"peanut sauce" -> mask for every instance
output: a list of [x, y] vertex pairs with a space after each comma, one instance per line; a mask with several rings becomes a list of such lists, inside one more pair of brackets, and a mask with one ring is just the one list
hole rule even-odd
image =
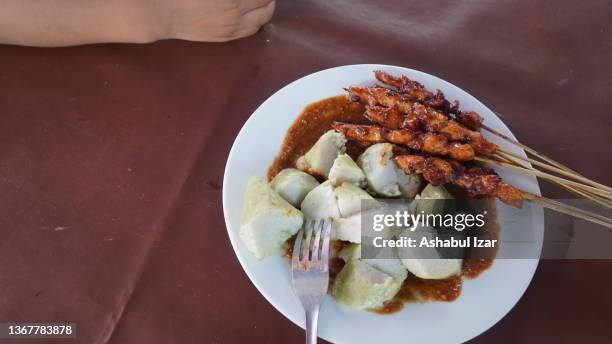
[[[308, 151], [320, 137], [324, 133], [332, 128], [331, 125], [334, 121], [338, 121], [362, 124], [369, 123], [363, 115], [365, 109], [362, 105], [356, 102], [351, 102], [343, 95], [338, 95], [308, 105], [288, 130], [281, 148], [280, 152], [269, 168], [267, 176], [269, 181], [279, 172], [283, 169], [288, 168], [295, 168], [297, 159]], [[350, 141], [347, 144], [347, 153], [354, 159], [363, 152], [364, 148]]]
[[370, 310], [379, 314], [390, 314], [395, 313], [403, 309], [405, 303], [420, 303], [430, 301], [436, 301], [451, 302], [457, 299], [460, 295], [462, 288], [464, 278], [475, 278], [492, 264], [492, 259], [464, 259], [463, 261], [461, 274], [450, 278], [437, 280], [419, 278], [413, 275], [409, 275], [403, 283], [400, 289], [394, 298], [378, 308]]
[[[319, 138], [322, 134], [331, 129], [331, 124], [335, 121], [346, 122], [356, 124], [370, 124], [363, 115], [365, 108], [357, 102], [352, 102], [343, 94], [318, 101], [307, 106], [288, 130], [279, 153], [268, 170], [267, 177], [270, 181], [284, 168], [295, 168], [297, 159], [306, 153]], [[391, 314], [400, 311], [406, 303], [412, 303], [432, 301], [450, 302], [456, 300], [460, 295], [464, 279], [475, 278], [492, 265], [494, 259], [474, 258], [465, 258], [462, 263], [461, 275], [441, 280], [421, 279], [411, 274], [403, 283], [396, 296], [381, 307], [370, 310], [380, 314]], [[345, 242], [334, 240], [331, 245], [329, 266], [330, 272], [330, 289], [336, 276], [344, 266], [344, 261], [333, 254], [338, 252], [345, 246]], [[347, 144], [347, 152], [354, 160], [362, 153], [365, 148], [349, 140]], [[285, 243], [284, 256], [287, 260], [291, 261], [295, 235]], [[488, 223], [485, 229], [489, 236], [498, 237], [499, 227], [495, 220]], [[487, 206], [487, 211], [491, 214], [497, 214], [493, 199]], [[456, 191], [451, 188], [450, 193]], [[496, 256], [494, 251], [492, 257]]]

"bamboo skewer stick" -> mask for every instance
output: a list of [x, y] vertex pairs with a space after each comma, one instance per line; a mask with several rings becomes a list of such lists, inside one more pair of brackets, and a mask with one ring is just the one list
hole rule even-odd
[[594, 195], [589, 193], [570, 186], [568, 186], [564, 184], [559, 182], [554, 182], [557, 184], [562, 187], [571, 192], [579, 195], [593, 202], [602, 207], [612, 210], [612, 203], [609, 201], [597, 195]]
[[[523, 149], [534, 156], [553, 165], [551, 166], [536, 160], [529, 158], [525, 158], [503, 150], [499, 149], [496, 157], [522, 168], [527, 169], [529, 168], [510, 158], [511, 157], [526, 161], [541, 167], [575, 179], [580, 180], [594, 186], [599, 186], [606, 190], [612, 190], [610, 187], [593, 181], [583, 176], [579, 173], [560, 163], [511, 138], [489, 127], [482, 125], [482, 129], [486, 130], [495, 135]], [[550, 180], [569, 191], [581, 196], [605, 208], [612, 210], [612, 202], [596, 193], [591, 192], [583, 189], [582, 190], [575, 186], [568, 185], [562, 181], [555, 178]], [[554, 210], [558, 209], [558, 205], [554, 204]], [[603, 224], [600, 221], [595, 223]]]
[[[501, 154], [494, 157], [503, 161], [483, 161], [485, 162], [497, 163], [505, 167], [519, 169], [526, 172], [530, 171], [537, 175], [542, 174], [542, 179], [546, 175], [553, 177], [548, 179], [566, 189], [594, 202], [599, 205], [608, 209], [612, 209], [612, 204], [609, 200], [585, 190], [565, 183], [563, 178], [556, 177], [526, 166], [511, 158], [512, 154]], [[597, 224], [601, 225], [608, 228], [612, 228], [612, 219], [578, 208], [556, 201], [529, 193], [523, 192], [524, 199], [538, 203], [543, 207]], [[570, 181], [566, 181], [572, 184], [579, 184]], [[488, 159], [476, 158], [480, 161]], [[568, 170], [573, 172], [572, 170], [559, 164]], [[583, 185], [585, 187], [590, 187]]]
[[604, 197], [608, 199], [612, 199], [612, 192], [607, 191], [598, 189], [594, 187], [586, 185], [559, 177], [533, 169], [529, 169], [521, 167], [516, 166], [512, 164], [494, 160], [479, 157], [475, 157], [474, 160], [482, 162], [505, 167], [532, 174], [546, 179], [559, 181], [567, 185], [571, 185], [588, 191], [592, 193], [597, 194]]
[[[600, 196], [579, 189], [575, 187], [570, 186], [558, 181], [551, 181], [569, 191], [587, 199], [600, 206], [608, 209], [612, 211], [612, 202], [605, 199]], [[502, 159], [506, 162], [508, 162], [520, 167], [527, 168], [532, 168], [529, 166], [527, 166], [509, 157], [505, 156], [497, 156], [496, 158]]]
[[[606, 206], [612, 207], [612, 201], [605, 200], [605, 199], [598, 195], [593, 194], [587, 191], [582, 191], [572, 186], [566, 185], [561, 182], [557, 181], [551, 181], [569, 191], [578, 193], [582, 196], [587, 195], [590, 197], [592, 197], [604, 202], [608, 202]], [[535, 169], [529, 165], [525, 165], [525, 163], [516, 160], [508, 156], [497, 155], [493, 156], [497, 159], [516, 165], [516, 166], [528, 169]]]
[[[535, 169], [526, 167], [510, 157], [515, 155], [509, 154], [504, 155], [505, 151], [502, 151], [502, 154], [495, 157], [506, 161], [495, 161], [476, 157], [475, 160], [489, 163], [496, 164], [510, 168], [516, 169], [548, 179], [567, 189], [572, 192], [576, 193], [608, 209], [612, 209], [612, 206], [609, 201], [610, 195], [606, 194], [604, 190], [596, 189], [590, 186], [584, 185], [545, 173]], [[610, 228], [612, 229], [612, 219], [607, 218], [598, 214], [591, 212], [549, 199], [529, 193], [523, 192], [524, 199], [535, 202], [546, 208]], [[517, 142], [502, 134], [483, 126], [483, 128], [511, 142], [516, 144], [530, 153], [568, 172], [573, 172], [577, 176], [584, 177], [565, 166], [547, 157], [536, 152], [532, 149]], [[602, 194], [609, 199], [598, 196]], [[584, 189], [593, 190], [588, 191]]]
[[557, 167], [565, 170], [571, 172], [581, 175], [579, 173], [560, 163], [544, 155], [539, 153], [533, 149], [491, 128], [483, 124], [481, 128], [523, 149], [529, 153]]
[[507, 155], [520, 160], [526, 161], [535, 165], [539, 166], [543, 168], [557, 173], [595, 187], [601, 188], [612, 192], [612, 188], [602, 184], [593, 181], [578, 174], [567, 171], [541, 162], [533, 159], [522, 157], [513, 153], [502, 150], [498, 150], [496, 154], [503, 155]]
[[588, 221], [610, 228], [612, 228], [612, 220], [597, 214], [590, 212], [571, 206], [535, 195], [530, 193], [524, 192], [523, 197], [528, 200], [538, 203], [544, 207], [562, 213], [582, 219]]
[[577, 213], [594, 218], [607, 223], [612, 224], [612, 219], [606, 217], [593, 212], [578, 208], [558, 201], [539, 196], [533, 195], [536, 199], [545, 201], [546, 203], [555, 205], [555, 206]]
[[[553, 165], [551, 166], [530, 158], [525, 158], [500, 149], [499, 148], [498, 153], [507, 154], [516, 158], [527, 161], [533, 164], [556, 172], [585, 182], [588, 181], [589, 185], [598, 186], [608, 190], [612, 190], [610, 187], [593, 181], [585, 177], [579, 173], [560, 163], [544, 155], [539, 153], [533, 149], [485, 125], [482, 125], [482, 129], [486, 130], [495, 135], [523, 149], [532, 155]], [[584, 197], [585, 195], [581, 192], [576, 192], [576, 188], [558, 182], [554, 182], [563, 187]], [[595, 197], [601, 199], [597, 200], [587, 197], [596, 203], [607, 208], [612, 207], [612, 205], [601, 203], [606, 201], [600, 198], [602, 197]], [[563, 170], [566, 172], [559, 172]]]
[[[602, 207], [612, 210], [612, 201], [606, 199], [600, 196], [577, 188], [563, 183], [558, 181], [550, 180], [552, 182], [556, 184], [570, 192], [582, 197], [593, 202]], [[531, 166], [527, 166], [513, 159], [508, 157], [496, 156], [496, 158], [501, 159], [505, 162], [511, 163], [517, 166], [529, 169], [533, 169]]]

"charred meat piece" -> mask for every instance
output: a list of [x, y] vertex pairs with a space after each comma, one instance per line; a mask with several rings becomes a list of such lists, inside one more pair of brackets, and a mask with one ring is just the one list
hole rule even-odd
[[484, 138], [480, 133], [472, 132], [476, 134], [470, 136], [469, 141], [470, 146], [478, 153], [485, 156], [489, 156], [493, 154], [497, 151], [498, 147], [493, 143]]
[[459, 105], [458, 101], [450, 102], [447, 100], [441, 90], [438, 90], [434, 93], [426, 89], [424, 85], [403, 75], [399, 77], [395, 77], [383, 71], [378, 70], [374, 72], [377, 79], [382, 82], [397, 89], [401, 93], [408, 97], [410, 100], [422, 103], [438, 110], [442, 111], [446, 114], [457, 113]]
[[[497, 146], [483, 137], [479, 132], [469, 129], [438, 111], [422, 104], [413, 102], [406, 97], [394, 91], [380, 87], [365, 88], [361, 87], [350, 87], [348, 90], [350, 99], [356, 98], [361, 103], [371, 107], [377, 105], [395, 109], [405, 113], [407, 118], [414, 122], [415, 121], [426, 130], [442, 134], [452, 141], [465, 141], [472, 146], [473, 150], [482, 155], [488, 156], [492, 154], [497, 150]], [[402, 127], [409, 127], [414, 130], [418, 125], [408, 122]]]
[[500, 177], [487, 167], [476, 166], [469, 168], [463, 167], [456, 161], [432, 157], [427, 157], [412, 155], [401, 155], [394, 158], [397, 166], [407, 173], [421, 173], [424, 179], [434, 186], [451, 183], [464, 189], [469, 197], [487, 196], [492, 197], [496, 197], [508, 204], [518, 207], [522, 207], [523, 196], [523, 192], [503, 182]]
[[379, 143], [387, 141], [384, 137], [384, 132], [383, 128], [377, 126], [371, 125], [362, 125], [350, 124], [338, 122], [332, 123], [332, 128], [337, 131], [343, 134], [348, 139], [356, 141], [360, 143]]
[[448, 141], [446, 137], [442, 135], [429, 132], [427, 132], [420, 135], [421, 147], [419, 149], [427, 153], [438, 155], [445, 155], [449, 154], [450, 149]]
[[455, 101], [451, 102], [447, 100], [443, 93], [439, 90], [433, 93], [425, 88], [422, 84], [403, 75], [399, 77], [395, 77], [383, 71], [378, 70], [374, 72], [376, 78], [380, 81], [395, 88], [409, 99], [423, 104], [441, 111], [446, 115], [452, 115], [460, 123], [473, 130], [477, 130], [482, 127], [483, 119], [479, 114], [473, 111], [463, 112], [459, 110], [459, 102]]
[[396, 108], [405, 113], [407, 113], [412, 109], [413, 103], [410, 99], [396, 92], [386, 88], [380, 87], [369, 87], [371, 88], [353, 86], [348, 88], [347, 92], [351, 101], [356, 101], [364, 105], [374, 106], [379, 105], [390, 108]]
[[425, 89], [424, 85], [414, 80], [412, 80], [407, 77], [402, 75], [402, 76], [398, 78], [394, 77], [387, 73], [379, 70], [374, 72], [376, 78], [380, 81], [397, 89], [401, 92], [406, 94], [410, 99], [414, 101], [425, 102], [434, 99], [434, 94]]
[[[413, 110], [415, 118], [419, 121], [423, 127], [430, 131], [438, 132], [442, 129], [449, 125], [449, 120], [446, 116], [439, 112], [418, 103], [413, 104]], [[453, 139], [461, 139], [467, 135], [463, 135], [462, 137], [458, 138], [450, 138]]]
[[449, 143], [446, 137], [443, 135], [431, 132], [423, 132], [406, 129], [388, 129], [373, 125], [357, 125], [338, 122], [333, 122], [332, 127], [337, 131], [344, 134], [346, 138], [362, 143], [373, 143], [388, 142], [405, 146], [414, 150], [418, 150], [435, 155], [447, 155], [458, 160], [473, 160], [475, 154], [470, 145], [458, 143]]
[[455, 142], [450, 142], [448, 148], [448, 154], [451, 159], [462, 161], [466, 161], [473, 160], [475, 155], [475, 151], [470, 144], [463, 144]]
[[371, 121], [386, 128], [393, 129], [399, 129], [401, 128], [406, 116], [403, 112], [395, 108], [389, 108], [378, 106], [367, 106], [365, 113], [365, 117]]
[[458, 122], [464, 125], [468, 128], [473, 130], [477, 130], [482, 127], [483, 123], [483, 119], [477, 112], [471, 111], [463, 112], [465, 111], [458, 111], [455, 116]]
[[468, 173], [464, 173], [458, 175], [454, 180], [454, 184], [459, 186], [465, 189], [469, 197], [474, 197], [486, 195], [494, 195], [496, 189], [501, 179], [496, 174], [488, 175], [472, 174]]
[[394, 157], [395, 164], [407, 174], [417, 173], [421, 173], [425, 179], [431, 184], [435, 186], [446, 184], [452, 181], [453, 177], [453, 169], [450, 163], [443, 159], [431, 157], [426, 157], [411, 155], [405, 155], [401, 156]]
[[523, 193], [518, 189], [506, 183], [499, 183], [498, 187], [495, 193], [495, 196], [505, 203], [512, 205], [519, 208], [522, 206], [523, 198]]
[[417, 155], [402, 155], [400, 156], [396, 156], [394, 159], [399, 168], [403, 170], [407, 174], [421, 173], [424, 169], [425, 165], [426, 157]]

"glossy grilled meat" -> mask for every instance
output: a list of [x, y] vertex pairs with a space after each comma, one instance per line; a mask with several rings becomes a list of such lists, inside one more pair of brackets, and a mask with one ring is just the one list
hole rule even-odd
[[406, 129], [389, 129], [373, 125], [360, 125], [337, 122], [333, 122], [332, 126], [335, 130], [344, 134], [348, 139], [362, 143], [373, 143], [388, 142], [405, 146], [411, 149], [416, 150], [435, 155], [447, 155], [453, 159], [464, 161], [473, 160], [474, 156], [474, 151], [470, 145], [457, 143], [449, 143], [445, 136], [431, 132], [424, 132]]
[[485, 167], [478, 167], [466, 168], [457, 162], [433, 157], [426, 157], [414, 155], [401, 155], [394, 158], [397, 166], [408, 174], [417, 173], [421, 173], [424, 179], [434, 186], [451, 183], [464, 189], [469, 197], [485, 196], [496, 197], [504, 202], [518, 207], [522, 207], [523, 196], [522, 192], [508, 184], [502, 182], [501, 178], [491, 170]]
[[460, 123], [470, 129], [477, 130], [483, 126], [483, 118], [477, 113], [473, 111], [463, 112], [459, 110], [459, 105], [458, 101], [449, 102], [445, 97], [443, 93], [439, 90], [434, 93], [426, 89], [422, 84], [403, 75], [399, 77], [394, 77], [383, 71], [375, 71], [375, 77], [382, 82], [397, 89], [401, 93], [409, 98], [410, 100], [422, 103], [442, 112], [447, 115], [452, 116]]
[[362, 103], [368, 108], [366, 115], [372, 121], [391, 129], [397, 129], [397, 119], [400, 113], [404, 114], [404, 123], [399, 128], [407, 127], [413, 129], [420, 127], [427, 131], [438, 133], [446, 136], [449, 140], [454, 141], [466, 142], [479, 154], [489, 156], [497, 150], [497, 146], [487, 140], [478, 132], [465, 127], [437, 110], [433, 108], [411, 100], [407, 97], [392, 90], [381, 87], [366, 88], [362, 87], [348, 87], [349, 99]]

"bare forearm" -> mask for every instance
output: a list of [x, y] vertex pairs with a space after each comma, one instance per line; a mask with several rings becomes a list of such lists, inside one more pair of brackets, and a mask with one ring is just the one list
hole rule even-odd
[[36, 46], [60, 46], [108, 42], [148, 42], [164, 38], [162, 11], [157, 7], [157, 2], [144, 0], [0, 0], [0, 43]]

